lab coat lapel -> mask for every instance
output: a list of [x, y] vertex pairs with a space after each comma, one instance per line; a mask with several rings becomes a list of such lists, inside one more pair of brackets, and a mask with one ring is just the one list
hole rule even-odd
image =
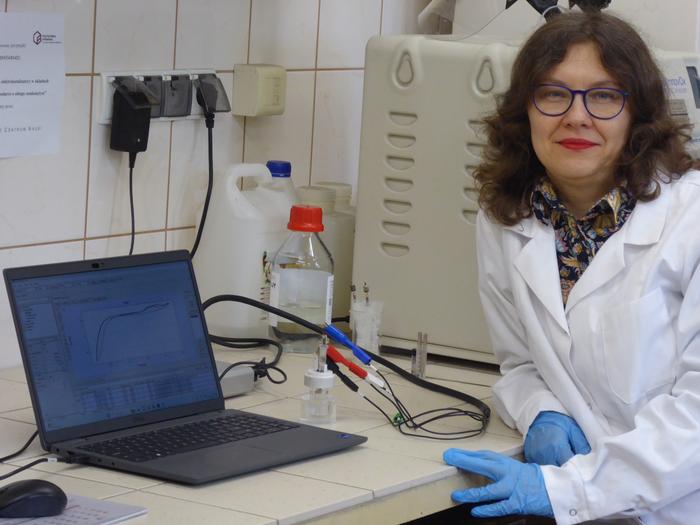
[[624, 249], [625, 245], [623, 236], [613, 234], [603, 245], [593, 259], [591, 263], [572, 288], [568, 297], [566, 308], [567, 312], [572, 309], [575, 305], [588, 295], [608, 282], [625, 267], [624, 254]]
[[569, 333], [568, 324], [564, 312], [558, 265], [555, 249], [554, 230], [550, 227], [546, 227], [534, 218], [524, 220], [525, 225], [523, 229], [508, 228], [523, 235], [531, 237], [515, 259], [514, 264], [519, 273], [544, 307], [566, 333]]
[[625, 268], [625, 250], [627, 245], [650, 245], [656, 243], [660, 237], [665, 223], [666, 212], [668, 207], [668, 192], [663, 191], [667, 185], [662, 184], [662, 194], [654, 200], [649, 202], [638, 202], [623, 227], [606, 241], [595, 256], [589, 266], [573, 287], [569, 295], [566, 306], [567, 313], [578, 303], [593, 292], [606, 284]]

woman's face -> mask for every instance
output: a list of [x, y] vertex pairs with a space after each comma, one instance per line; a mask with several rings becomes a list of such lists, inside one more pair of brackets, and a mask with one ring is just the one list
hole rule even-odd
[[[609, 120], [602, 120], [592, 117], [585, 108], [582, 96], [576, 95], [571, 107], [565, 114], [555, 117], [543, 115], [531, 102], [528, 108], [532, 143], [536, 154], [555, 186], [571, 198], [578, 190], [590, 194], [593, 189], [601, 196], [613, 186], [615, 164], [626, 142], [632, 118], [627, 104], [619, 115]], [[613, 76], [604, 69], [596, 46], [591, 42], [572, 45], [568, 50], [562, 62], [557, 65], [542, 79], [542, 83], [562, 85], [573, 90], [581, 90], [597, 87], [620, 88]]]

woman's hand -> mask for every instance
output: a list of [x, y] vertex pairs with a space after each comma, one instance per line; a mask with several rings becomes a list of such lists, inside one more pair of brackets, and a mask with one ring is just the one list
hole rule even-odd
[[583, 432], [574, 419], [558, 412], [550, 411], [544, 411], [539, 413], [529, 428], [525, 439], [523, 452], [526, 462], [535, 463], [542, 465], [550, 465], [561, 466], [573, 456], [577, 454], [586, 454], [590, 452], [591, 448]]
[[481, 475], [495, 482], [484, 486], [454, 491], [451, 496], [453, 500], [462, 503], [492, 502], [490, 504], [474, 507], [471, 512], [474, 517], [493, 517], [517, 514], [553, 517], [553, 512], [540, 467], [536, 464], [522, 463], [504, 455], [489, 451], [469, 451], [457, 449], [447, 449], [443, 455], [444, 461], [463, 470]]

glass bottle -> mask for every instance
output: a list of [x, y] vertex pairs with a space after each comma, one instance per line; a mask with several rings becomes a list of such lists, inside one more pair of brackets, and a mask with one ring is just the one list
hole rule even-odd
[[[320, 326], [331, 321], [333, 290], [333, 261], [329, 251], [317, 234], [324, 229], [322, 219], [322, 208], [313, 206], [295, 205], [290, 209], [290, 219], [288, 225], [289, 235], [274, 257], [272, 267], [270, 304]], [[296, 323], [275, 315], [270, 315], [270, 331], [282, 344], [285, 352], [310, 353], [315, 351], [322, 336]]]

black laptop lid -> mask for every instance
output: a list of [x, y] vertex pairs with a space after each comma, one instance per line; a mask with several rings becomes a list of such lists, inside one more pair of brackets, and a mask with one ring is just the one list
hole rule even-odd
[[56, 442], [222, 408], [223, 402], [189, 255], [186, 251], [180, 251], [9, 269], [4, 270], [5, 279], [37, 422], [45, 449]]

